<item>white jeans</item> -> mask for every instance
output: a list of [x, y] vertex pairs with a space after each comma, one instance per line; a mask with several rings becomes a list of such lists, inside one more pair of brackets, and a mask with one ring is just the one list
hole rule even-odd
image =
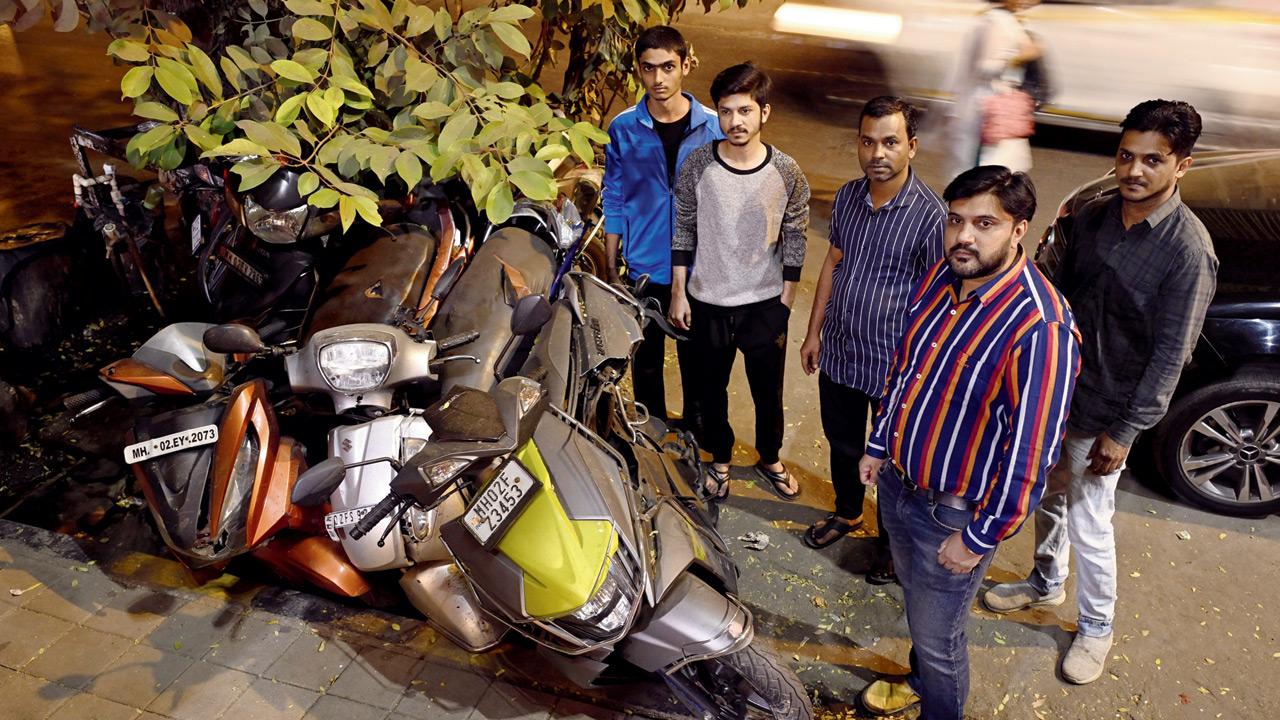
[[1115, 492], [1122, 468], [1102, 477], [1089, 471], [1088, 455], [1095, 437], [1068, 433], [1064, 439], [1061, 458], [1049, 476], [1042, 502], [1035, 514], [1035, 567], [1028, 579], [1031, 585], [1042, 594], [1057, 592], [1067, 580], [1069, 552], [1074, 548], [1077, 574], [1078, 625], [1080, 634], [1098, 638], [1111, 633], [1117, 594], [1117, 566], [1114, 530], [1112, 520], [1115, 509]]

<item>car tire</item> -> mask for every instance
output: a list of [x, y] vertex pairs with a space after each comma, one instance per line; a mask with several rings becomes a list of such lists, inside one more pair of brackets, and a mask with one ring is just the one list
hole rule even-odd
[[1245, 517], [1265, 515], [1280, 511], [1280, 372], [1249, 371], [1203, 387], [1176, 400], [1162, 423], [1158, 426], [1154, 443], [1157, 467], [1179, 497], [1194, 505], [1214, 513]]

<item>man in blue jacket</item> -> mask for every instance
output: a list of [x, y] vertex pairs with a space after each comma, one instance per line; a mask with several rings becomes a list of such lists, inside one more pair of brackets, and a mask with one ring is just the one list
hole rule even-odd
[[[682, 92], [682, 81], [691, 70], [687, 44], [677, 29], [658, 25], [642, 32], [634, 48], [637, 73], [646, 93], [639, 103], [615, 116], [608, 129], [603, 200], [605, 218], [607, 269], [610, 281], [619, 281], [618, 260], [620, 247], [630, 283], [647, 274], [650, 280], [644, 295], [657, 298], [665, 315], [671, 299], [671, 244], [674, 233], [674, 186], [679, 169], [691, 150], [723, 137], [715, 112], [697, 102], [691, 94]], [[664, 382], [665, 336], [655, 324], [649, 325], [632, 367], [635, 396], [655, 418], [667, 419]], [[685, 342], [676, 343], [682, 380], [684, 425], [696, 429], [693, 367]]]

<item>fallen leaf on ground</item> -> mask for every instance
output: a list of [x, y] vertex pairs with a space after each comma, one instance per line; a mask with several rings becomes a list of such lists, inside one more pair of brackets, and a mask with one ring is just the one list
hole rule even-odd
[[1175, 534], [1178, 539], [1186, 541], [1187, 540], [1191, 540], [1191, 535], [1188, 531], [1184, 530], [1180, 530]]
[[814, 605], [819, 608], [826, 608], [827, 606], [825, 599], [820, 596], [816, 596], [811, 599]]

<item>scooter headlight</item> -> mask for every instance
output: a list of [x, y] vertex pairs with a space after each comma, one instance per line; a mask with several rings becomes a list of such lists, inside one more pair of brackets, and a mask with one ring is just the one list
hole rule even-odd
[[331, 344], [319, 349], [318, 364], [325, 381], [335, 390], [349, 394], [373, 390], [385, 382], [390, 372], [392, 359], [392, 348], [386, 343], [367, 340], [350, 340]]
[[616, 558], [611, 565], [601, 586], [594, 596], [570, 616], [577, 621], [592, 625], [602, 634], [611, 634], [620, 630], [631, 616], [632, 599], [629, 595], [629, 584], [618, 569], [619, 565]]
[[310, 210], [306, 204], [287, 211], [273, 211], [260, 206], [251, 197], [245, 196], [244, 201], [244, 210], [245, 222], [252, 233], [266, 242], [274, 244], [292, 244], [298, 240], [305, 225]]

